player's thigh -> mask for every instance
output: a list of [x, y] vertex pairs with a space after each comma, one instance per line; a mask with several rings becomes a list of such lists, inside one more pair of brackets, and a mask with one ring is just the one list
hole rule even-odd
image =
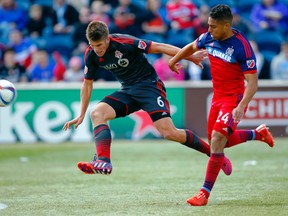
[[220, 107], [222, 106], [212, 105], [211, 106], [209, 113], [207, 125], [207, 133], [208, 137], [207, 137], [210, 142], [212, 135], [212, 133], [213, 129], [216, 121], [218, 117], [220, 109], [222, 108]]
[[108, 104], [104, 102], [99, 102], [92, 110], [90, 114], [90, 116], [92, 120], [97, 119], [100, 121], [107, 121], [115, 118], [116, 116], [115, 110]]
[[176, 128], [171, 118], [169, 117], [165, 117], [167, 118], [162, 118], [157, 120], [157, 121], [154, 122], [154, 124], [158, 131], [162, 134], [174, 131], [175, 129], [176, 131]]
[[168, 99], [167, 101], [166, 89], [162, 81], [160, 80], [154, 82], [147, 80], [149, 81], [144, 81], [140, 83], [142, 84], [137, 85], [133, 91], [133, 99], [139, 104], [140, 108], [147, 112], [150, 116], [153, 122], [163, 118], [170, 117], [170, 107]]
[[220, 133], [226, 137], [228, 139], [231, 134], [235, 131], [237, 127], [237, 123], [235, 123], [233, 117], [232, 112], [235, 107], [236, 106], [222, 106], [220, 110], [217, 117], [216, 121], [212, 129]]
[[118, 90], [120, 91], [116, 91], [109, 95], [104, 98], [101, 102], [104, 103], [108, 104], [114, 111], [115, 113], [115, 117], [113, 118], [124, 117], [140, 109], [139, 105], [133, 100], [130, 94], [126, 93], [126, 91]]

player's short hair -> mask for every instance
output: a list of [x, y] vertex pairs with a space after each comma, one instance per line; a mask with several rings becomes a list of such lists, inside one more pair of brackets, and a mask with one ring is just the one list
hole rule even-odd
[[88, 40], [95, 41], [101, 40], [107, 38], [109, 34], [108, 26], [103, 22], [95, 20], [90, 22], [86, 30], [86, 37]]
[[217, 5], [211, 9], [209, 16], [214, 19], [221, 22], [227, 22], [231, 24], [232, 24], [233, 16], [231, 10], [229, 6], [224, 4], [220, 4], [218, 5]]

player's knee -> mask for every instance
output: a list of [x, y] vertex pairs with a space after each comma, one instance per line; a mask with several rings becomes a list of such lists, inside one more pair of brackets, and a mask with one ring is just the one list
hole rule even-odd
[[90, 112], [90, 117], [92, 121], [92, 122], [96, 120], [102, 118], [100, 117], [104, 115], [100, 113], [102, 112], [98, 111], [100, 110], [94, 109]]
[[177, 135], [173, 130], [169, 130], [168, 129], [164, 130], [161, 130], [160, 133], [163, 138], [169, 140], [173, 141], [177, 140]]
[[214, 131], [211, 138], [211, 149], [212, 153], [223, 152], [223, 150], [227, 141], [226, 137], [222, 134], [218, 132], [216, 132]]

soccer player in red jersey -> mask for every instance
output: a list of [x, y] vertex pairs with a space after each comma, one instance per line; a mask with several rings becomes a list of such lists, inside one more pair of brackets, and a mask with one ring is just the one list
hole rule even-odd
[[[111, 138], [111, 134], [108, 121], [117, 118], [126, 116], [141, 109], [147, 112], [153, 121], [157, 129], [164, 138], [173, 141], [178, 142], [188, 147], [210, 156], [210, 146], [202, 140], [190, 130], [186, 129], [177, 129], [171, 120], [169, 103], [166, 96], [166, 89], [163, 82], [159, 78], [155, 70], [145, 57], [145, 53], [164, 53], [171, 56], [175, 55], [181, 49], [171, 45], [144, 40], [127, 35], [117, 34], [109, 34], [108, 28], [105, 23], [98, 21], [92, 21], [88, 26], [86, 32], [86, 36], [89, 42], [89, 46], [85, 53], [85, 66], [84, 70], [85, 78], [82, 85], [81, 92], [81, 110], [79, 116], [65, 123], [63, 129], [67, 131], [73, 124], [77, 128], [83, 121], [90, 99], [93, 87], [93, 81], [98, 68], [104, 68], [112, 72], [121, 84], [120, 89], [107, 96], [96, 105], [90, 114], [92, 122], [97, 156], [93, 162], [78, 162], [78, 168], [86, 174], [100, 174], [109, 175], [112, 171], [112, 166], [110, 158]], [[201, 61], [206, 57], [202, 51], [187, 57], [187, 60], [191, 60], [196, 64], [201, 66]], [[228, 158], [224, 158], [223, 172], [227, 175], [231, 174], [231, 164]]]
[[[259, 140], [267, 143], [270, 147], [274, 147], [274, 139], [265, 124], [261, 125], [254, 130], [236, 130], [237, 125], [243, 117], [247, 109], [248, 104], [252, 99], [258, 88], [258, 80], [255, 55], [247, 39], [238, 30], [231, 28], [232, 20], [232, 16], [231, 9], [226, 5], [218, 5], [211, 9], [208, 21], [209, 28], [207, 32], [203, 34], [193, 42], [187, 45], [178, 52], [175, 56], [170, 59], [169, 64], [171, 70], [178, 72], [179, 68], [176, 64], [182, 59], [193, 54], [195, 52], [202, 49], [206, 49], [211, 65], [211, 73], [214, 93], [209, 114], [208, 123], [208, 139], [211, 149], [211, 154], [207, 165], [205, 181], [199, 193], [186, 201], [193, 206], [202, 206], [207, 204], [209, 196], [224, 161], [224, 148], [233, 146], [251, 140]], [[245, 80], [246, 78], [247, 84], [245, 89]]]

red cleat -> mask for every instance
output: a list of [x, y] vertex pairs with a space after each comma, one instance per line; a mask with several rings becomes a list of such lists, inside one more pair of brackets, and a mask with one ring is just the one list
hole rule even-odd
[[232, 171], [232, 164], [230, 160], [225, 156], [224, 158], [224, 162], [221, 168], [222, 170], [225, 174], [226, 175], [231, 175]]
[[91, 162], [79, 162], [78, 164], [78, 168], [83, 172], [86, 174], [97, 174], [110, 175], [112, 172], [112, 164], [102, 160], [98, 160]]
[[206, 196], [204, 192], [200, 190], [196, 195], [188, 199], [187, 198], [187, 203], [188, 203], [193, 206], [203, 206], [207, 205], [208, 201], [208, 197], [207, 199]]
[[274, 147], [274, 139], [271, 133], [270, 131], [269, 133], [269, 128], [265, 126], [267, 125], [264, 124], [262, 124], [255, 129], [256, 133], [258, 133], [259, 134], [261, 138], [260, 141], [267, 143], [270, 147]]

